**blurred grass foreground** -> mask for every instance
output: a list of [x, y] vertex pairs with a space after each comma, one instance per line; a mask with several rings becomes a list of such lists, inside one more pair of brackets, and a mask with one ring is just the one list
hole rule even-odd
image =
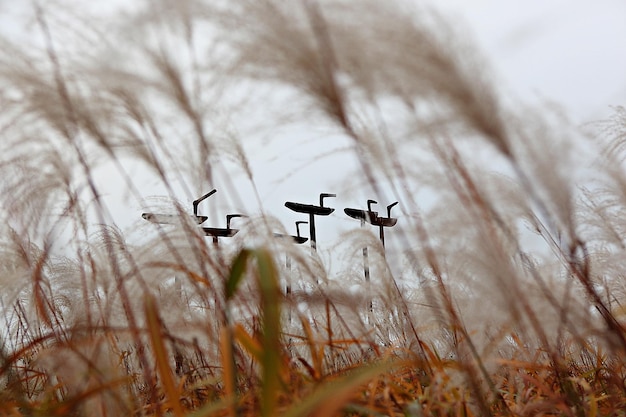
[[[407, 1], [162, 0], [100, 9], [85, 2], [35, 2], [17, 8], [13, 29], [0, 31], [0, 159], [2, 224], [0, 235], [0, 415], [13, 416], [581, 416], [626, 416], [626, 280], [626, 178], [623, 164], [626, 134], [626, 111], [619, 106], [607, 119], [579, 129], [553, 109], [534, 109], [500, 93], [479, 53], [438, 14]], [[264, 210], [237, 221], [239, 233], [226, 243], [213, 244], [193, 220], [188, 202], [225, 180], [235, 166], [255, 189], [254, 148], [264, 137], [283, 134], [276, 152], [289, 145], [289, 134], [314, 130], [345, 142], [359, 174], [347, 187], [362, 187], [381, 201], [399, 201], [394, 239], [401, 242], [392, 262], [372, 230], [357, 228], [341, 235], [335, 251], [340, 265], [332, 275], [321, 256], [272, 235], [283, 225]], [[172, 224], [155, 224], [139, 219], [129, 228], [118, 227], [105, 189], [114, 184], [129, 206], [171, 214]], [[166, 197], [150, 204], [142, 177], [157, 183]], [[220, 196], [252, 203], [262, 198], [221, 189]], [[363, 276], [364, 246], [373, 278], [367, 283]]]

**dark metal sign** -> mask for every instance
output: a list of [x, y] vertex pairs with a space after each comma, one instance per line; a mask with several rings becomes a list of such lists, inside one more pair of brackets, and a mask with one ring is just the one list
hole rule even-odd
[[316, 250], [316, 239], [315, 216], [329, 216], [334, 210], [334, 208], [326, 207], [324, 205], [324, 199], [328, 197], [336, 197], [336, 194], [320, 193], [320, 202], [319, 206], [292, 202], [286, 202], [285, 206], [291, 210], [300, 213], [304, 213], [309, 215], [309, 226], [310, 232], [309, 236], [312, 250]]
[[[315, 216], [327, 216], [334, 212], [334, 208], [324, 206], [324, 198], [336, 197], [336, 194], [320, 193], [319, 205], [290, 202], [286, 202], [285, 206], [294, 212], [309, 214], [309, 221], [296, 221], [296, 235], [289, 235], [295, 243], [300, 244], [310, 240], [311, 249], [316, 250], [317, 246], [316, 237]], [[399, 202], [395, 202], [387, 206], [387, 217], [379, 216], [377, 211], [372, 211], [372, 204], [377, 204], [376, 200], [367, 200], [367, 210], [351, 208], [345, 208], [344, 212], [350, 217], [361, 221], [362, 226], [366, 223], [379, 227], [379, 234], [382, 245], [385, 246], [384, 233], [384, 228], [396, 226], [397, 218], [391, 218], [391, 209]], [[201, 227], [205, 235], [213, 237], [213, 243], [218, 244], [219, 237], [231, 237], [238, 233], [239, 229], [230, 228], [232, 218], [247, 217], [242, 214], [227, 214], [226, 219], [226, 228], [210, 227]], [[142, 218], [155, 224], [175, 224], [180, 221], [178, 215], [151, 213], [142, 213]], [[198, 214], [198, 205], [218, 191], [214, 189], [192, 202], [193, 211], [192, 220], [199, 225], [208, 220], [208, 216]], [[309, 238], [301, 236], [299, 225], [309, 223]], [[274, 237], [285, 237], [285, 235], [274, 233]], [[367, 248], [364, 248], [364, 256], [367, 257]], [[370, 274], [366, 273], [367, 280]]]

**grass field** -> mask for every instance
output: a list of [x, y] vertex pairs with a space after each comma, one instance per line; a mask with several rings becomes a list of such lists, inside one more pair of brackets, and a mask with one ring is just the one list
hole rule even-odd
[[[70, 9], [34, 2], [23, 21], [31, 42], [0, 36], [0, 161], [2, 216], [0, 239], [0, 415], [5, 416], [572, 416], [626, 416], [626, 283], [626, 179], [623, 163], [626, 134], [626, 110], [618, 106], [608, 118], [579, 128], [554, 108], [531, 108], [498, 92], [480, 55], [434, 11], [401, 1], [186, 0], [157, 2], [108, 14], [76, 1]], [[283, 226], [267, 212], [237, 220], [239, 234], [216, 247], [198, 227], [181, 195], [190, 201], [209, 191], [230, 165], [237, 165], [255, 189], [250, 150], [263, 135], [312, 129], [348, 141], [362, 181], [345, 187], [364, 187], [382, 201], [398, 201], [395, 264], [390, 264], [374, 230], [357, 228], [340, 236], [334, 260], [341, 264], [332, 275], [322, 256], [271, 235]], [[147, 202], [139, 172], [145, 172], [167, 195], [144, 209], [173, 214], [173, 225], [139, 221], [130, 231], [116, 227], [104, 189], [115, 177], [128, 201]], [[367, 247], [372, 280], [364, 283], [362, 247]], [[258, 191], [253, 197], [219, 191], [234, 201], [261, 201]]]

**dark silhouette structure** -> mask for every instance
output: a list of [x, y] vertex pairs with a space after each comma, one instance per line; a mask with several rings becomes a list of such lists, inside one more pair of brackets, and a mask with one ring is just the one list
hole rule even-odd
[[311, 248], [316, 251], [316, 239], [315, 216], [329, 216], [334, 210], [335, 208], [325, 207], [323, 203], [324, 198], [331, 197], [336, 197], [336, 194], [322, 193], [320, 195], [320, 202], [319, 206], [307, 204], [291, 202], [286, 202], [285, 206], [291, 210], [300, 213], [304, 213], [309, 215], [309, 225], [310, 233], [309, 235]]

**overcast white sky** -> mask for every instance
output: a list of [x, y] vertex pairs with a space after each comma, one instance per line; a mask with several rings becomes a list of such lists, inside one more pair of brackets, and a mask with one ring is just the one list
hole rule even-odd
[[[477, 48], [485, 57], [502, 92], [516, 99], [543, 106], [546, 100], [561, 106], [576, 125], [608, 117], [611, 106], [626, 104], [626, 4], [624, 0], [533, 0], [522, 2], [515, 0], [432, 0], [432, 4], [476, 41]], [[278, 217], [289, 231], [293, 229], [295, 220], [307, 220], [283, 207], [285, 200], [316, 204], [320, 192], [337, 192], [338, 198], [327, 203], [337, 209], [332, 217], [317, 220], [319, 248], [322, 253], [336, 243], [340, 231], [358, 227], [358, 222], [347, 218], [343, 212], [344, 207], [364, 208], [367, 198], [379, 199], [378, 211], [393, 201], [383, 201], [384, 197], [372, 195], [370, 190], [357, 187], [345, 188], [356, 166], [353, 158], [344, 152], [315, 159], [311, 155], [332, 153], [333, 148], [348, 144], [340, 139], [323, 141], [329, 148], [318, 149], [314, 134], [304, 132], [276, 149], [246, 142], [258, 187], [266, 212]], [[201, 207], [205, 212], [218, 213], [219, 228], [227, 212], [256, 212], [257, 208], [251, 198], [244, 202], [244, 207], [238, 206], [229, 198], [225, 183], [217, 181], [214, 186], [220, 191]], [[113, 207], [123, 226], [130, 212], [139, 216], [140, 207]], [[240, 196], [252, 195], [245, 179], [236, 176], [235, 181]], [[387, 232], [388, 242], [393, 242], [393, 229]]]
[[[523, 2], [516, 0], [439, 0], [430, 2], [477, 42], [477, 47], [492, 67], [498, 85], [505, 94], [528, 103], [544, 105], [546, 101], [560, 105], [575, 124], [582, 124], [607, 117], [611, 111], [610, 106], [626, 105], [626, 2], [622, 0], [600, 0], [592, 2], [585, 0], [534, 0]], [[278, 155], [270, 150], [271, 159], [258, 152], [253, 162], [259, 187], [268, 211], [283, 219], [286, 227], [299, 217], [281, 206], [287, 200], [315, 203], [319, 192], [340, 192], [339, 184], [344, 184], [354, 165], [342, 155], [322, 158], [298, 171], [293, 166], [307, 163], [309, 151], [295, 146]], [[344, 218], [343, 207], [363, 207], [367, 198], [379, 198], [364, 191], [340, 195], [337, 200], [338, 216], [346, 227], [356, 226], [357, 222]], [[381, 201], [381, 207], [391, 202]], [[325, 220], [317, 223], [323, 228]]]
[[[577, 125], [607, 117], [610, 113], [610, 106], [626, 105], [626, 0], [527, 0], [430, 0], [432, 4], [475, 39], [478, 50], [482, 52], [491, 66], [502, 92], [530, 103], [548, 100], [561, 106]], [[354, 167], [353, 161], [340, 154], [310, 161], [311, 147], [295, 146], [275, 152], [271, 149], [252, 153], [251, 158], [260, 192], [267, 210], [281, 219], [286, 227], [292, 228], [294, 220], [303, 219], [282, 206], [286, 200], [315, 203], [320, 192], [341, 192], [340, 184], [346, 184], [346, 177]], [[346, 219], [342, 208], [364, 206], [366, 198], [378, 198], [358, 191], [340, 196], [336, 201], [336, 219], [347, 228], [359, 226], [357, 222]], [[129, 202], [111, 200], [115, 220], [123, 227], [129, 226], [141, 210], [138, 206], [128, 207]], [[224, 213], [238, 211], [246, 208], [227, 206], [226, 190], [221, 189], [213, 202], [207, 203], [207, 210], [217, 208]], [[4, 12], [14, 10], [12, 0], [0, 0], [0, 31], [6, 33], [11, 28], [11, 21]], [[324, 220], [319, 220], [319, 240], [336, 237], [324, 230]], [[331, 152], [333, 148], [317, 149], [319, 153]], [[118, 194], [115, 189], [110, 189], [110, 196]], [[382, 207], [392, 201], [381, 201]], [[213, 187], [222, 188], [223, 184], [217, 183]]]
[[555, 101], [563, 106], [575, 122], [583, 123], [599, 118], [606, 117], [609, 105], [625, 104], [626, 94], [626, 2], [619, 0], [601, 0], [597, 1], [575, 0], [566, 1], [560, 0], [535, 1], [495, 0], [440, 0], [435, 2], [441, 9], [449, 11], [465, 20], [477, 39], [479, 45], [497, 71], [499, 76], [520, 96], [527, 99], [541, 97]]

